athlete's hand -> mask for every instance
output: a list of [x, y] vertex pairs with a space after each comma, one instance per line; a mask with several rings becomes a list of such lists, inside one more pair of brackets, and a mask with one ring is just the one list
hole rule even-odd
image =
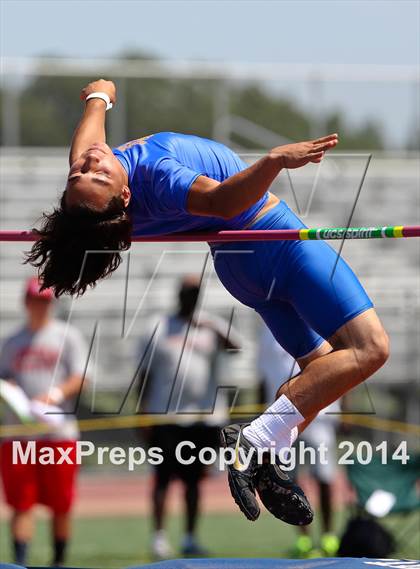
[[338, 143], [338, 134], [332, 134], [315, 140], [286, 145], [277, 147], [271, 150], [270, 155], [279, 158], [282, 168], [294, 169], [305, 165], [310, 162], [317, 163], [321, 162], [325, 154], [325, 152], [335, 147]]
[[101, 79], [90, 83], [82, 89], [81, 94], [81, 99], [85, 100], [87, 96], [95, 92], [103, 92], [107, 94], [110, 98], [111, 103], [115, 104], [116, 100], [116, 89], [115, 85], [112, 81]]

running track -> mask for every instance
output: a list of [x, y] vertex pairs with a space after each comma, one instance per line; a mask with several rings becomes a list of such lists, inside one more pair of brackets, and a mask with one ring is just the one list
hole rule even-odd
[[[150, 476], [138, 475], [133, 474], [129, 475], [104, 474], [98, 475], [84, 473], [79, 477], [77, 498], [75, 504], [74, 513], [76, 517], [141, 516], [149, 514], [149, 509], [152, 481]], [[210, 476], [204, 480], [202, 491], [203, 511], [223, 513], [238, 511], [230, 495], [227, 484], [226, 475], [222, 473]], [[337, 508], [353, 499], [353, 495], [346, 482], [343, 474], [340, 470], [333, 488], [334, 502]], [[170, 489], [168, 511], [173, 512], [182, 511], [182, 495], [180, 483], [175, 482]], [[316, 490], [313, 482], [306, 478], [301, 481], [313, 505], [317, 505]], [[7, 508], [4, 504], [4, 498], [0, 494], [0, 519], [7, 517]]]

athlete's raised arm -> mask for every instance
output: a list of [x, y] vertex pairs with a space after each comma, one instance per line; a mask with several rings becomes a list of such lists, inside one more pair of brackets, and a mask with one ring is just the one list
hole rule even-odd
[[[56, 208], [51, 213], [44, 213], [41, 228], [34, 229], [37, 239], [25, 260], [37, 268], [44, 288], [53, 287], [57, 297], [66, 292], [72, 294], [83, 294], [88, 285], [93, 286], [97, 280], [113, 272], [121, 261], [120, 251], [129, 249], [131, 243], [132, 225], [131, 219], [126, 210], [131, 197], [127, 173], [105, 141], [105, 116], [107, 103], [99, 97], [87, 100], [82, 118], [74, 133], [69, 157], [70, 165], [65, 189]], [[115, 87], [112, 82], [101, 79], [88, 84], [82, 91], [81, 97], [84, 101], [92, 93], [106, 93], [111, 103], [115, 102]], [[105, 250], [101, 255], [91, 255], [85, 260], [86, 250]], [[83, 277], [78, 277], [83, 265]]]
[[221, 182], [202, 176], [196, 179], [189, 192], [187, 206], [189, 212], [196, 215], [221, 217], [227, 219], [238, 215], [250, 207], [260, 199], [268, 189], [275, 178], [283, 168], [292, 169], [303, 166], [310, 162], [319, 163], [323, 158], [326, 151], [335, 147], [338, 142], [338, 134], [332, 134], [315, 140], [281, 146], [274, 148], [265, 156], [249, 167]]
[[[71, 145], [69, 158], [70, 166], [79, 158], [81, 154], [89, 148], [94, 143], [106, 143], [105, 122], [106, 102], [97, 97], [87, 100], [83, 115], [74, 133]], [[81, 91], [81, 99], [84, 100], [90, 95], [96, 92], [100, 92], [105, 93], [113, 104], [116, 102], [116, 91], [114, 83], [111, 81], [101, 79], [90, 83]]]

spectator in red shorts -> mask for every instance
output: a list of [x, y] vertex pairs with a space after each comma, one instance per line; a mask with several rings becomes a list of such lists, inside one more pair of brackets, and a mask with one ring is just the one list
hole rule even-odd
[[[53, 317], [53, 292], [50, 288], [40, 291], [39, 279], [33, 278], [27, 282], [24, 300], [27, 318], [25, 325], [4, 342], [0, 355], [0, 377], [7, 379], [21, 388], [30, 400], [59, 407], [66, 415], [52, 425], [47, 434], [31, 436], [31, 440], [35, 440], [36, 450], [35, 455], [39, 456], [39, 449], [46, 446], [53, 448], [58, 460], [60, 454], [58, 448], [71, 448], [69, 456], [74, 464], [41, 464], [36, 459], [34, 464], [25, 464], [20, 460], [12, 460], [12, 440], [5, 440], [0, 447], [0, 467], [6, 500], [12, 509], [11, 528], [16, 563], [25, 565], [28, 547], [33, 534], [32, 506], [37, 503], [46, 505], [52, 512], [52, 528], [54, 544], [53, 565], [61, 565], [64, 561], [66, 548], [70, 534], [70, 510], [72, 506], [76, 473], [75, 446], [78, 435], [76, 419], [71, 413], [75, 405], [75, 398], [81, 389], [87, 358], [86, 345], [78, 330]], [[5, 419], [7, 425], [16, 424], [17, 418], [12, 414], [7, 413]], [[21, 441], [23, 450], [29, 442], [22, 437]]]

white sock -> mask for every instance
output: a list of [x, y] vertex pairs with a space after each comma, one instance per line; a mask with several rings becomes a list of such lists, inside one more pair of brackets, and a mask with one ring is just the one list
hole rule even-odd
[[273, 443], [277, 452], [284, 448], [290, 448], [298, 435], [297, 425], [305, 420], [299, 411], [285, 395], [282, 395], [261, 415], [251, 422], [248, 426], [243, 429], [243, 433], [247, 440], [257, 448], [263, 449], [264, 448], [268, 449], [273, 448]]

